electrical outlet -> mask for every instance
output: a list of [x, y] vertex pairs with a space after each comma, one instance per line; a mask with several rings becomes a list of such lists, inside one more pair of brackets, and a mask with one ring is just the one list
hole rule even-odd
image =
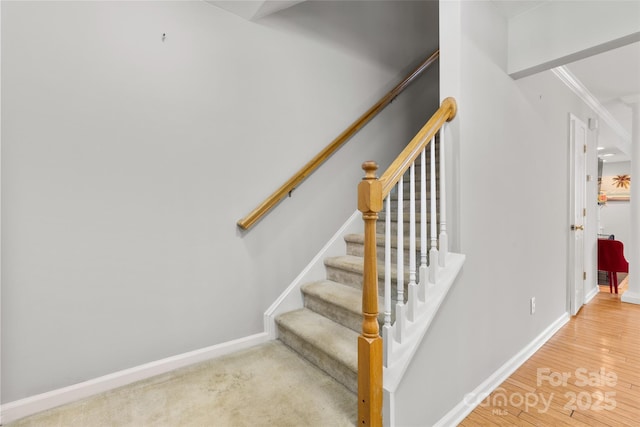
[[535, 297], [532, 297], [530, 301], [530, 313], [531, 315], [535, 314], [536, 306], [536, 301]]

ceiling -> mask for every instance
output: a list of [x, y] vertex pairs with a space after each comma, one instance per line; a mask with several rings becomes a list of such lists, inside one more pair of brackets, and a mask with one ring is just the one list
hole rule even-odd
[[567, 65], [571, 72], [578, 77], [581, 81], [599, 101], [605, 104], [635, 95], [640, 94], [640, 43], [637, 42], [571, 63]]
[[[640, 41], [574, 62], [564, 65], [613, 116], [631, 135], [630, 110], [627, 104], [630, 99], [637, 98], [640, 94]], [[531, 1], [493, 0], [493, 4], [502, 15], [508, 19], [544, 4], [552, 0]], [[599, 142], [602, 148], [598, 154], [607, 162], [631, 160], [629, 154], [621, 152], [605, 133], [601, 132]]]
[[[566, 66], [627, 131], [631, 135], [631, 110], [627, 103], [640, 94], [640, 42], [637, 42], [568, 64]], [[599, 143], [599, 156], [607, 162], [626, 161], [630, 160], [630, 153], [624, 153], [618, 149], [613, 141], [617, 136], [603, 130], [600, 134]]]

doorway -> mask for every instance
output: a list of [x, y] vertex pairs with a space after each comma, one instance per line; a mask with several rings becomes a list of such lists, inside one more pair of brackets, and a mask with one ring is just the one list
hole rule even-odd
[[587, 156], [588, 129], [585, 123], [573, 114], [569, 114], [569, 140], [570, 154], [569, 159], [570, 163], [569, 174], [570, 189], [569, 194], [570, 205], [569, 209], [570, 219], [568, 278], [568, 308], [571, 315], [576, 315], [584, 303], [586, 278], [585, 235], [587, 209], [586, 204]]

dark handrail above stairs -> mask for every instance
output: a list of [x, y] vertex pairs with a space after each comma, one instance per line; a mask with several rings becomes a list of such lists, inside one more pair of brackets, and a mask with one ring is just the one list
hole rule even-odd
[[397, 85], [354, 122], [278, 189], [247, 215], [236, 223], [242, 230], [247, 230], [250, 228], [273, 208], [332, 155], [354, 135], [378, 114], [402, 92], [407, 87], [438, 59], [439, 55], [439, 50], [437, 50], [431, 55]]

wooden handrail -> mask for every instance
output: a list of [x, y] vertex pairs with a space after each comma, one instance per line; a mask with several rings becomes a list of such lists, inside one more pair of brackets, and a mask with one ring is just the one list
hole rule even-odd
[[378, 289], [376, 229], [378, 214], [382, 209], [384, 199], [444, 124], [456, 117], [457, 105], [454, 98], [446, 98], [438, 109], [378, 180], [376, 176], [377, 164], [370, 161], [363, 164], [365, 176], [358, 186], [358, 208], [362, 213], [364, 224], [364, 255], [362, 309], [363, 315], [362, 332], [358, 339], [358, 425], [367, 426], [382, 426], [383, 383], [382, 385], [383, 368], [382, 339], [379, 334], [378, 320]]
[[238, 221], [237, 224], [241, 229], [247, 230], [251, 227], [267, 213], [281, 200], [297, 187], [300, 183], [312, 173], [332, 155], [357, 132], [380, 112], [390, 103], [408, 86], [428, 68], [433, 63], [439, 58], [439, 50], [437, 50], [431, 55], [389, 92], [354, 122], [328, 145], [279, 188], [246, 216]]
[[382, 185], [382, 198], [386, 197], [394, 186], [417, 158], [421, 152], [432, 139], [444, 124], [454, 118], [457, 112], [457, 105], [454, 98], [449, 97], [444, 99], [439, 108], [418, 133], [414, 137], [396, 159], [392, 163], [382, 175], [379, 180]]

